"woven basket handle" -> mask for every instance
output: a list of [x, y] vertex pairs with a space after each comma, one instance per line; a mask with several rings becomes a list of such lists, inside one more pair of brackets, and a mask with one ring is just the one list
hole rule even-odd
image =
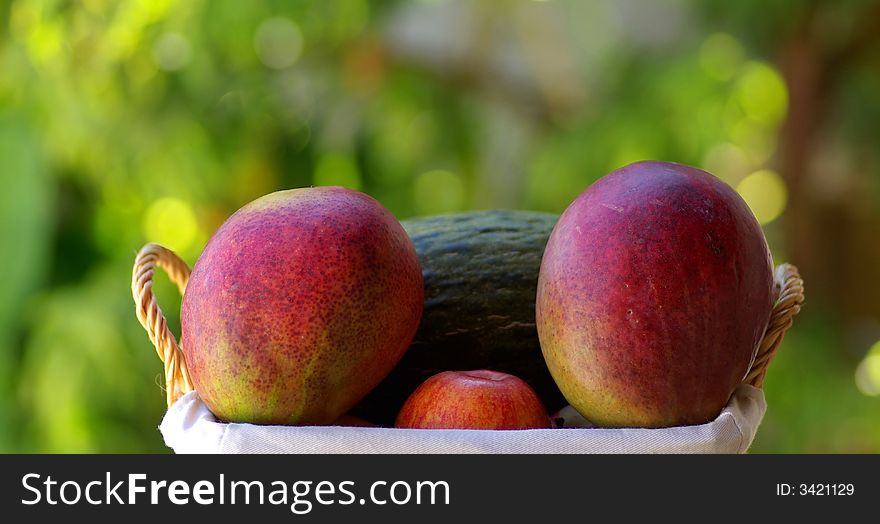
[[794, 316], [798, 314], [804, 301], [804, 283], [796, 267], [790, 264], [785, 263], [778, 266], [775, 273], [775, 288], [774, 292], [776, 299], [767, 328], [759, 346], [756, 357], [749, 372], [743, 382], [750, 385], [760, 388], [763, 384], [769, 364], [775, 355], [783, 339], [785, 333], [792, 325]]
[[191, 271], [187, 264], [173, 252], [159, 245], [150, 243], [144, 246], [136, 256], [132, 274], [132, 291], [138, 319], [146, 331], [164, 365], [166, 398], [169, 407], [180, 397], [193, 389], [181, 348], [167, 325], [166, 319], [153, 294], [153, 279], [156, 267], [162, 268], [183, 296]]

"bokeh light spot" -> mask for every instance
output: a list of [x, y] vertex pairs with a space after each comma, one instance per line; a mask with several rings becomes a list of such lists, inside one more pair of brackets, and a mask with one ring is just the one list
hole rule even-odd
[[771, 222], [779, 216], [784, 210], [787, 202], [788, 192], [784, 181], [780, 175], [774, 171], [766, 169], [754, 172], [746, 177], [738, 184], [736, 189], [749, 206], [759, 222], [763, 225]]
[[272, 17], [261, 23], [256, 32], [254, 40], [255, 50], [261, 62], [268, 67], [274, 69], [284, 69], [293, 65], [299, 57], [303, 47], [303, 38], [302, 33], [298, 25], [288, 18], [280, 17]]
[[329, 154], [321, 157], [316, 166], [313, 178], [314, 184], [318, 186], [341, 186], [357, 190], [362, 189], [362, 179], [361, 174], [355, 161], [350, 155], [342, 154]]
[[770, 126], [774, 126], [780, 123], [786, 114], [788, 103], [788, 91], [782, 76], [771, 66], [763, 62], [751, 61], [745, 67], [739, 79], [736, 90], [736, 97], [746, 115], [757, 122]]
[[856, 385], [860, 392], [868, 396], [876, 396], [880, 395], [880, 340], [872, 346], [867, 355], [856, 368], [855, 375], [855, 379]]
[[198, 235], [198, 225], [194, 211], [187, 203], [179, 199], [166, 197], [154, 201], [146, 210], [143, 221], [143, 229], [146, 240], [150, 242], [155, 242], [175, 251], [183, 251], [190, 247]]
[[62, 29], [58, 24], [49, 22], [35, 23], [31, 28], [27, 36], [27, 44], [32, 57], [37, 63], [46, 64], [54, 60], [61, 51], [63, 47], [63, 33]]
[[464, 183], [458, 175], [445, 170], [432, 170], [419, 175], [414, 186], [414, 203], [417, 210], [423, 214], [432, 214], [457, 211], [463, 208], [465, 197], [465, 190]]
[[727, 142], [713, 145], [703, 157], [702, 163], [702, 167], [709, 172], [717, 176], [730, 185], [735, 185], [745, 177], [749, 171], [749, 162], [746, 154], [740, 146]]
[[752, 165], [760, 165], [765, 163], [772, 157], [777, 145], [777, 136], [775, 131], [748, 118], [742, 118], [730, 127], [729, 138], [733, 144], [742, 148]]
[[187, 39], [181, 35], [176, 33], [165, 33], [156, 42], [153, 48], [153, 56], [160, 69], [167, 71], [176, 71], [181, 69], [187, 65], [191, 56], [191, 48]]
[[699, 53], [699, 62], [702, 69], [710, 78], [720, 81], [725, 81], [731, 79], [742, 65], [744, 58], [744, 51], [738, 40], [728, 34], [718, 33], [709, 36], [702, 44]]

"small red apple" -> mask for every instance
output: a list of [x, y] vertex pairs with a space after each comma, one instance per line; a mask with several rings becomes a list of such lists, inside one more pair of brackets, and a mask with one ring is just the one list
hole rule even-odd
[[489, 370], [470, 371], [447, 371], [432, 376], [416, 389], [407, 400], [398, 415], [395, 426], [399, 428], [439, 429], [516, 429], [551, 428], [549, 416], [539, 397], [527, 383], [513, 375]]

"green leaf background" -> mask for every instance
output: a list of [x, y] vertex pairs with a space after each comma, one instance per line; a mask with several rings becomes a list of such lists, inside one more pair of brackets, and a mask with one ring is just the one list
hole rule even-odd
[[[798, 264], [806, 280], [807, 302], [772, 366], [765, 386], [769, 407], [753, 452], [880, 452], [880, 327], [880, 152], [880, 7], [873, 1], [708, 1], [457, 0], [285, 2], [204, 1], [12, 0], [0, 4], [0, 452], [168, 452], [156, 428], [164, 411], [162, 366], [134, 314], [129, 285], [134, 254], [148, 240], [174, 247], [191, 265], [215, 229], [242, 204], [276, 189], [339, 183], [372, 194], [401, 219], [420, 214], [503, 207], [561, 212], [578, 193], [610, 170], [640, 158], [666, 159], [705, 167], [739, 190], [760, 216], [776, 260]], [[179, 295], [163, 275], [155, 290], [175, 333], [179, 330]]]

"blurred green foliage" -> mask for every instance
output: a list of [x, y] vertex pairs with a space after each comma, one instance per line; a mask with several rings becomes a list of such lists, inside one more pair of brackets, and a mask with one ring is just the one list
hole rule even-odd
[[[878, 275], [867, 261], [851, 272], [821, 253], [868, 253], [846, 259], [877, 261], [876, 228], [880, 214], [880, 159], [872, 147], [880, 127], [880, 60], [870, 16], [878, 11], [874, 2], [757, 2], [517, 0], [470, 2], [452, 0], [287, 2], [205, 1], [15, 0], [0, 3], [0, 241], [0, 272], [0, 450], [35, 452], [167, 452], [156, 428], [163, 413], [162, 366], [135, 317], [129, 287], [133, 255], [147, 241], [163, 243], [193, 263], [212, 232], [240, 205], [273, 190], [310, 185], [345, 185], [371, 193], [399, 217], [480, 208], [523, 208], [559, 212], [590, 183], [616, 167], [641, 159], [666, 159], [705, 167], [741, 191], [763, 224], [777, 261], [790, 260], [806, 269], [808, 303], [773, 364], [765, 387], [770, 408], [753, 449], [760, 452], [880, 452], [880, 366], [859, 365], [880, 335], [880, 312], [870, 286], [841, 293], [829, 274]], [[155, 290], [175, 332], [180, 311], [176, 289], [161, 276]], [[814, 110], [819, 147], [798, 143], [799, 117]], [[817, 92], [802, 93], [798, 74], [804, 61], [815, 66]], [[816, 244], [803, 245], [803, 224], [838, 224], [838, 230], [816, 231]], [[806, 178], [796, 161], [803, 158], [812, 168]]]

